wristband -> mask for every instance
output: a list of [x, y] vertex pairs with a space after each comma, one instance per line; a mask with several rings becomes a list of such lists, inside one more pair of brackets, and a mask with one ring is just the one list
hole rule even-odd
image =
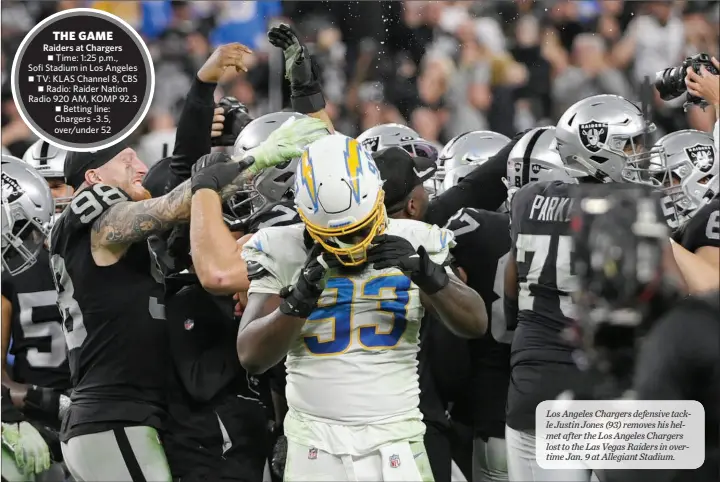
[[303, 114], [311, 114], [319, 111], [325, 108], [326, 104], [325, 99], [321, 91], [313, 94], [300, 96], [296, 97], [292, 95], [291, 100], [291, 106], [294, 111]]
[[60, 393], [52, 389], [43, 387], [32, 386], [27, 391], [25, 398], [25, 406], [24, 411], [30, 419], [49, 420], [57, 420], [60, 410]]

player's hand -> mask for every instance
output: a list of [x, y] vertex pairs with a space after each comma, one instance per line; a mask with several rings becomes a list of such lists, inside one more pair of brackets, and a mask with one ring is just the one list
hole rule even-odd
[[211, 138], [213, 138], [213, 142], [219, 137], [223, 134], [223, 129], [225, 118], [223, 107], [219, 107], [214, 108], [213, 119], [211, 129]]
[[297, 119], [292, 117], [286, 121], [263, 142], [258, 146], [248, 151], [243, 157], [253, 156], [254, 162], [248, 169], [251, 173], [256, 174], [262, 170], [301, 156], [304, 149], [307, 145], [329, 134], [326, 122], [319, 119], [310, 117], [304, 117]]
[[279, 295], [284, 299], [279, 307], [281, 312], [287, 315], [306, 319], [315, 309], [318, 301], [324, 289], [324, 278], [332, 256], [325, 252], [320, 244], [316, 243], [309, 252], [299, 277], [295, 285], [283, 288]]
[[213, 122], [213, 134], [217, 133], [212, 140], [212, 146], [233, 146], [240, 133], [253, 119], [246, 106], [234, 97], [226, 96], [221, 99], [217, 104], [216, 113], [220, 109], [222, 118], [219, 125], [216, 124], [217, 115]]
[[368, 262], [375, 269], [396, 268], [400, 270], [407, 276], [425, 293], [429, 295], [436, 293], [446, 286], [449, 281], [449, 277], [444, 268], [431, 260], [424, 247], [420, 246], [416, 251], [409, 241], [401, 237], [390, 235], [379, 235], [374, 238], [371, 247], [368, 252]]
[[271, 462], [271, 468], [273, 472], [278, 478], [282, 479], [284, 475], [286, 462], [287, 458], [288, 444], [286, 437], [284, 435], [280, 435], [273, 447]]
[[236, 73], [242, 71], [247, 72], [248, 69], [243, 61], [243, 56], [252, 54], [252, 50], [242, 44], [236, 43], [230, 43], [218, 47], [199, 70], [197, 76], [200, 81], [207, 83], [218, 83], [222, 77], [226, 79], [227, 75], [223, 77], [227, 70]]
[[193, 166], [191, 170], [191, 190], [193, 194], [200, 189], [211, 189], [217, 192], [227, 185], [233, 182], [248, 165], [230, 161], [233, 159], [228, 155], [220, 152], [203, 155]]
[[39, 474], [49, 469], [51, 465], [51, 460], [49, 447], [38, 431], [29, 423], [24, 421], [19, 423], [2, 423], [2, 445], [10, 450], [14, 457], [17, 468], [29, 478], [34, 478], [34, 474]]
[[295, 86], [306, 85], [316, 80], [312, 68], [312, 62], [306, 46], [302, 44], [297, 35], [291, 27], [285, 24], [280, 24], [279, 26], [271, 28], [268, 33], [269, 42], [274, 46], [283, 50], [286, 70], [286, 77]]

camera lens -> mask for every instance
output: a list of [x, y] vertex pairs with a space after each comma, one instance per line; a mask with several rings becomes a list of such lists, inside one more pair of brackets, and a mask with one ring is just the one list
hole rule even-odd
[[684, 81], [685, 74], [682, 67], [672, 67], [656, 73], [654, 85], [663, 100], [668, 101], [676, 98], [686, 92], [687, 88]]

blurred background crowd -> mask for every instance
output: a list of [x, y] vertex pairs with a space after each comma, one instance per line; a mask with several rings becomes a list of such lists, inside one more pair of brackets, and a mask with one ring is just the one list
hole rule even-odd
[[[256, 52], [249, 61], [250, 70], [217, 89], [217, 96], [234, 95], [256, 116], [289, 107], [289, 87], [284, 79], [282, 52], [271, 48], [264, 35], [269, 24], [290, 22], [313, 51], [321, 69], [328, 111], [338, 131], [353, 136], [372, 126], [392, 121], [412, 126], [423, 138], [443, 144], [459, 133], [486, 128], [509, 136], [532, 126], [554, 124], [561, 113], [579, 99], [602, 93], [616, 94], [638, 101], [642, 79], [668, 67], [679, 65], [685, 57], [702, 51], [718, 56], [719, 1], [525, 0], [427, 1], [154, 1], [1, 1], [2, 68], [2, 144], [19, 158], [35, 139], [14, 108], [9, 82], [13, 56], [25, 34], [42, 19], [65, 8], [90, 7], [110, 12], [124, 19], [144, 36], [155, 62], [156, 88], [151, 109], [142, 128], [134, 134], [140, 159], [157, 160], [166, 153], [153, 151], [162, 139], [174, 138], [174, 127], [192, 78], [216, 45], [239, 41]], [[653, 118], [662, 134], [689, 127], [710, 132], [715, 119], [713, 110], [693, 107], [684, 113], [681, 98], [668, 103], [653, 94]]]

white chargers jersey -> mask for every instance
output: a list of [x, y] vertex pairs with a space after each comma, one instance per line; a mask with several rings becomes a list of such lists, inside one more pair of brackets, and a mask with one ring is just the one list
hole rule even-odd
[[[335, 454], [363, 455], [395, 440], [422, 440], [424, 425], [418, 408], [419, 394], [417, 367], [420, 322], [424, 314], [418, 287], [396, 268], [378, 270], [369, 267], [349, 276], [331, 272], [317, 308], [307, 320], [298, 339], [293, 344], [287, 356], [287, 382], [286, 395], [290, 411], [284, 425], [289, 439]], [[258, 263], [268, 271], [269, 275], [251, 281], [249, 293], [278, 294], [283, 287], [296, 283], [307, 256], [303, 238], [304, 224], [262, 229], [243, 246], [243, 259]], [[385, 233], [406, 238], [416, 248], [422, 245], [435, 263], [446, 264], [454, 241], [451, 231], [414, 220], [390, 219]]]

